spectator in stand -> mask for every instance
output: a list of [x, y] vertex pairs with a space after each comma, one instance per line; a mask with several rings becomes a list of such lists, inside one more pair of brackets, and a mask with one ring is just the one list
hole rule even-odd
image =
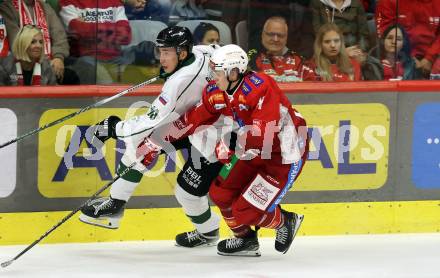
[[131, 39], [131, 30], [125, 12], [123, 4], [120, 0], [60, 0], [60, 15], [66, 27], [69, 39], [71, 50], [71, 58], [69, 61], [78, 73], [82, 84], [110, 84], [120, 78], [125, 66], [132, 61], [122, 56], [121, 45], [126, 45], [130, 43]]
[[220, 34], [218, 28], [212, 24], [211, 23], [201, 22], [194, 30], [193, 35], [194, 41], [194, 45], [200, 45], [219, 44], [220, 42]]
[[355, 58], [361, 61], [364, 52], [369, 49], [369, 33], [366, 16], [363, 5], [361, 4], [360, 0], [311, 0], [311, 6], [313, 14], [313, 27], [316, 34], [323, 24], [331, 22], [337, 25], [343, 34], [347, 53], [350, 57]]
[[288, 26], [285, 18], [278, 16], [274, 16], [267, 19], [264, 25], [261, 37], [261, 41], [262, 47], [260, 51], [256, 52], [256, 50], [249, 52], [252, 54], [251, 58], [250, 67], [257, 72], [263, 72], [271, 76], [278, 82], [293, 82], [302, 81], [300, 76], [302, 71], [302, 58], [286, 46], [288, 37]]
[[3, 16], [5, 20], [8, 37], [9, 42], [13, 42], [21, 27], [28, 25], [34, 25], [42, 28], [43, 37], [45, 44], [44, 52], [50, 61], [53, 71], [57, 77], [58, 83], [63, 84], [71, 84], [75, 77], [75, 73], [71, 71], [65, 71], [65, 66], [64, 61], [69, 55], [69, 47], [64, 28], [57, 15], [50, 5], [39, 0], [12, 0], [8, 1], [4, 1], [0, 5], [0, 12]]
[[141, 8], [137, 7], [130, 3], [125, 4], [125, 10], [128, 20], [148, 20], [159, 21], [163, 22], [167, 24], [169, 20], [169, 16], [171, 7], [171, 0], [149, 0], [147, 6], [144, 2], [144, 6]]
[[408, 34], [411, 45], [411, 56], [415, 59], [416, 67], [423, 74], [424, 78], [429, 78], [432, 66], [440, 53], [440, 1], [436, 0], [399, 0], [398, 5], [398, 18], [396, 21], [396, 0], [382, 0], [378, 2], [376, 9], [376, 21], [378, 36], [381, 37], [388, 26], [397, 23], [403, 26], [405, 30]]
[[379, 43], [379, 45], [372, 49], [366, 59], [365, 63], [362, 67], [362, 72], [365, 80], [391, 80], [389, 79], [398, 80], [410, 80], [415, 79], [415, 63], [411, 57], [410, 50], [410, 45], [408, 36], [402, 26], [398, 25], [390, 25], [385, 31], [382, 38]]
[[327, 23], [321, 26], [317, 34], [314, 46], [314, 57], [303, 68], [303, 80], [306, 81], [359, 81], [362, 79], [360, 65], [355, 59], [349, 57], [344, 46], [344, 36], [340, 29], [334, 23]]
[[44, 36], [42, 30], [37, 27], [30, 25], [25, 25], [18, 33], [15, 37], [12, 47], [12, 54], [5, 58], [0, 60], [0, 85], [30, 86], [49, 85], [56, 85], [56, 77], [52, 70], [52, 68], [44, 53]]
[[183, 20], [206, 19], [207, 17], [206, 11], [204, 10], [203, 5], [209, 0], [176, 0], [171, 7], [169, 21], [172, 25], [176, 23]]
[[312, 23], [312, 14], [309, 5], [310, 0], [280, 0], [276, 1], [270, 0], [254, 0], [250, 1], [242, 1], [243, 3], [247, 3], [245, 11], [247, 13], [248, 49], [261, 49], [261, 32], [266, 21], [269, 17], [278, 16], [285, 18], [289, 29], [287, 45], [295, 46], [295, 52], [302, 56], [309, 58], [313, 57], [313, 51], [314, 33]]
[[5, 57], [8, 55], [9, 51], [9, 42], [7, 36], [7, 32], [6, 28], [5, 21], [1, 14], [0, 15], [0, 59]]

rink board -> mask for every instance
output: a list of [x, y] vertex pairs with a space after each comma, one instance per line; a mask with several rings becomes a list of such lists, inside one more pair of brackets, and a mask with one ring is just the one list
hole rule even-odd
[[[440, 228], [438, 217], [440, 206], [440, 127], [440, 82], [379, 82], [341, 84], [319, 83], [281, 84], [282, 89], [307, 120], [312, 141], [308, 161], [300, 178], [283, 200], [283, 206], [305, 214], [306, 218], [301, 235], [322, 235], [419, 232], [438, 232]], [[109, 141], [101, 154], [91, 147], [85, 135], [89, 127], [107, 115], [116, 114], [124, 118], [146, 111], [128, 108], [134, 103], [141, 101], [150, 103], [161, 90], [159, 84], [140, 89], [136, 94], [118, 99], [101, 108], [94, 109], [24, 140], [0, 150], [0, 244], [12, 244], [27, 243], [37, 238], [90, 196], [112, 178], [124, 147], [120, 142]], [[129, 203], [121, 229], [114, 231], [87, 226], [79, 222], [76, 216], [58, 229], [44, 242], [82, 242], [128, 240], [172, 239], [177, 233], [191, 228], [173, 195], [175, 180], [186, 156], [185, 152], [178, 152], [167, 159], [161, 156], [136, 190]], [[87, 86], [72, 87], [32, 88], [24, 92], [17, 88], [2, 88], [0, 93], [1, 143], [66, 115], [123, 89], [123, 87]], [[225, 225], [222, 230], [223, 235], [228, 235]], [[263, 231], [261, 235], [271, 235], [270, 231]]]
[[[416, 201], [412, 202], [372, 202], [282, 205], [286, 209], [305, 214], [305, 218], [299, 234], [300, 236], [323, 235], [377, 234], [398, 233], [423, 233], [440, 232], [440, 201]], [[61, 226], [42, 242], [47, 243], [74, 242], [136, 241], [143, 240], [166, 240], [173, 239], [176, 234], [192, 228], [180, 208], [165, 208], [161, 209], [129, 209], [125, 211], [124, 217], [118, 230], [110, 230], [84, 224], [79, 221], [77, 215]], [[30, 243], [38, 238], [70, 212], [63, 211], [61, 212], [6, 213], [0, 214], [0, 244], [26, 244]], [[227, 238], [231, 235], [223, 221], [220, 235]], [[261, 229], [259, 233], [263, 237], [274, 236], [273, 230]], [[218, 213], [217, 208], [213, 209]]]

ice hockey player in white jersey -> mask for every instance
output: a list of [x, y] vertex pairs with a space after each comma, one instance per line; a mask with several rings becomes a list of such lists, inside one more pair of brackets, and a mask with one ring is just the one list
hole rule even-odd
[[[202, 90], [207, 83], [206, 79], [208, 68], [209, 55], [215, 50], [214, 46], [193, 46], [192, 34], [186, 27], [173, 26], [163, 30], [157, 35], [156, 46], [159, 51], [161, 67], [161, 76], [166, 78], [161, 93], [153, 102], [147, 113], [124, 121], [115, 116], [111, 116], [96, 125], [96, 130], [94, 134], [94, 141], [101, 143], [111, 138], [124, 140], [126, 148], [118, 168], [119, 174], [135, 161], [139, 160], [139, 145], [147, 146], [149, 154], [139, 163], [126, 174], [112, 185], [109, 197], [95, 199], [82, 209], [80, 220], [86, 223], [112, 229], [118, 228], [120, 219], [122, 218], [125, 205], [140, 182], [147, 165], [153, 161], [155, 157], [165, 147], [158, 145], [147, 139], [156, 136], [160, 137], [161, 130], [165, 130], [167, 125], [199, 102], [201, 98]], [[215, 245], [219, 238], [219, 216], [210, 211], [207, 194], [212, 180], [216, 177], [223, 165], [215, 158], [214, 149], [216, 142], [213, 142], [213, 148], [206, 148], [196, 133], [192, 138], [173, 143], [174, 149], [188, 148], [189, 157], [178, 176], [175, 191], [176, 198], [195, 227], [194, 231], [181, 233], [176, 236], [176, 244], [185, 247], [190, 247]]]

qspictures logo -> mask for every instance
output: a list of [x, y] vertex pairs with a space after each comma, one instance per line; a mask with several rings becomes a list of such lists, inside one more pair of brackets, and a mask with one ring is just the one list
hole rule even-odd
[[[17, 144], [12, 144], [0, 150], [0, 198], [5, 198], [12, 194], [16, 186], [16, 173], [17, 151]], [[17, 137], [17, 118], [14, 112], [8, 109], [4, 108], [0, 108], [0, 119], [2, 119], [0, 123], [0, 143], [3, 143]]]

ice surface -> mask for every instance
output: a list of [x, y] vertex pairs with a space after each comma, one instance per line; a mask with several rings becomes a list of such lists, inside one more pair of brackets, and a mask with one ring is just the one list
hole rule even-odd
[[[411, 278], [440, 277], [438, 265], [440, 261], [440, 234], [400, 234], [394, 235], [330, 236], [313, 236], [296, 238], [292, 249], [284, 255], [273, 250], [274, 239], [268, 238], [260, 239], [262, 257], [257, 258], [229, 257], [216, 255], [216, 247], [209, 247], [189, 249], [174, 246], [174, 241], [121, 242], [113, 243], [37, 245], [8, 267], [0, 270], [0, 277], [23, 277], [36, 278], [59, 277], [64, 278], [73, 277], [77, 278], [94, 277], [118, 278], [141, 277], [220, 277], [233, 278], [237, 277], [258, 278], [274, 277], [317, 278], [378, 278], [382, 277], [399, 278], [406, 277]], [[14, 257], [27, 246], [1, 246], [0, 251], [0, 261], [4, 262]]]

